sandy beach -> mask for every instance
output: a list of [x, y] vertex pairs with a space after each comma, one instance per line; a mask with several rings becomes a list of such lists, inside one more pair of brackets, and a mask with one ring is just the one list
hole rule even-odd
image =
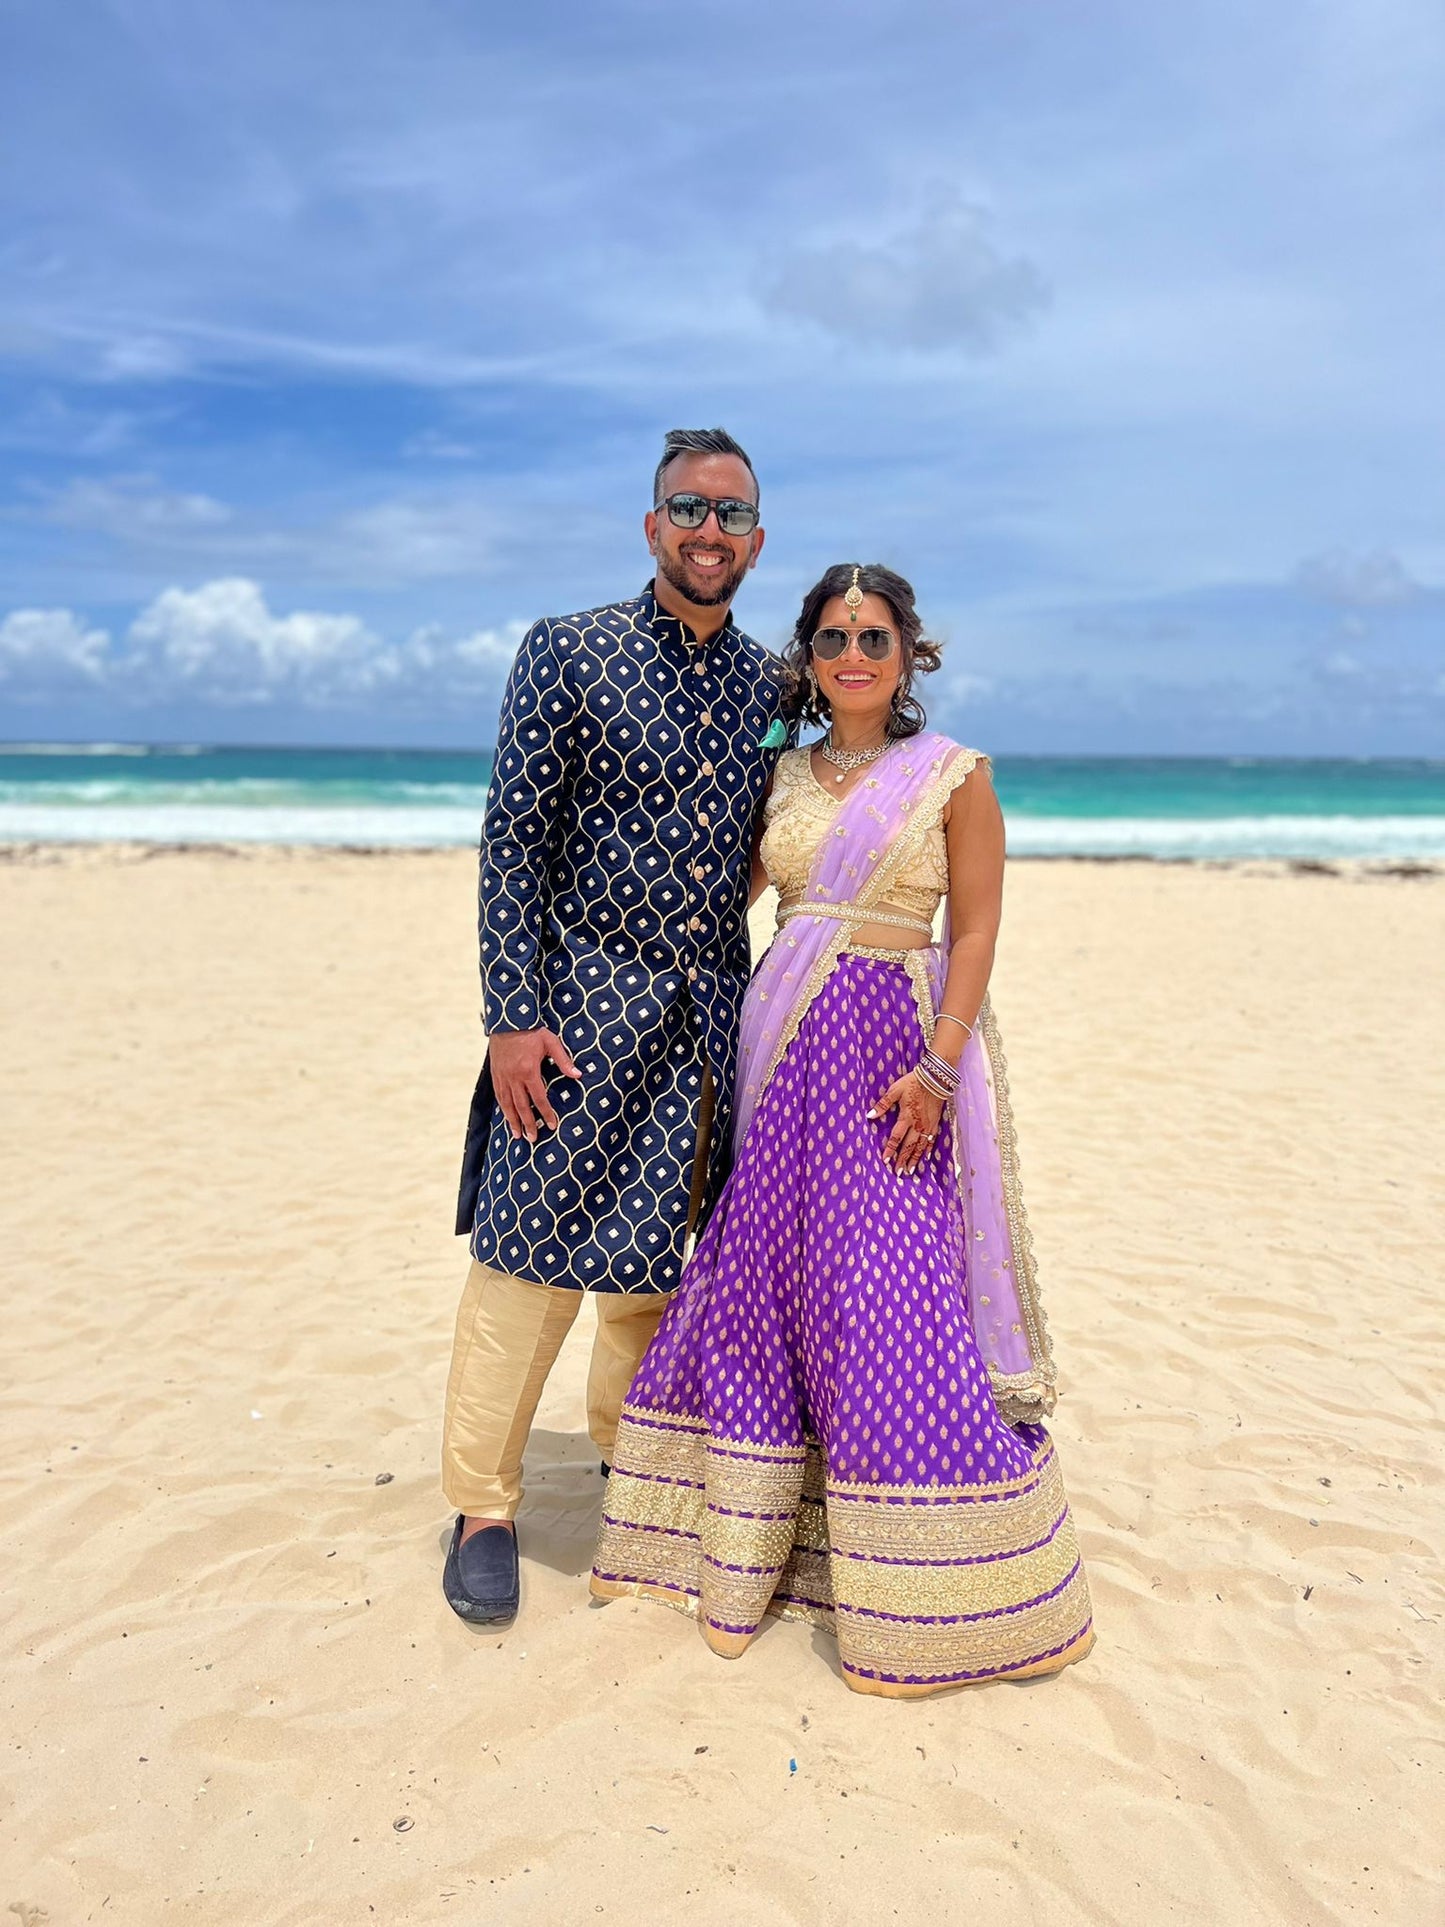
[[772, 1623], [739, 1662], [716, 1660], [685, 1618], [634, 1600], [592, 1606], [585, 1585], [603, 1485], [583, 1427], [586, 1310], [550, 1386], [528, 1457], [522, 1618], [502, 1635], [464, 1628], [437, 1584], [450, 1520], [437, 1487], [438, 1419], [465, 1247], [450, 1234], [461, 1129], [479, 1054], [471, 855], [90, 849], [7, 852], [0, 869], [4, 1099], [0, 1251], [11, 1362], [4, 1429], [4, 1813], [0, 1828], [0, 1921], [282, 1927], [367, 1923], [955, 1923], [1390, 1923], [1441, 1919], [1441, 1234], [1445, 1219], [1445, 878], [1118, 863], [1015, 864], [995, 989], [1019, 1122], [1024, 1177], [1063, 1390], [1054, 1425], [1094, 1590], [1099, 1644], [1059, 1679], [978, 1687], [913, 1705], [850, 1696], [821, 1635]]

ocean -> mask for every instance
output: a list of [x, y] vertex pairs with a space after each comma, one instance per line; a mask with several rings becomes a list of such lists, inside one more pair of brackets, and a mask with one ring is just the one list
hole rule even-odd
[[[181, 746], [27, 744], [0, 746], [0, 843], [120, 840], [170, 844], [255, 843], [431, 848], [473, 845], [477, 840], [491, 764], [484, 754], [406, 750], [220, 748]], [[1445, 761], [1002, 756], [996, 762], [996, 779], [1014, 855], [1219, 859], [1259, 857], [1314, 859], [1445, 858]]]

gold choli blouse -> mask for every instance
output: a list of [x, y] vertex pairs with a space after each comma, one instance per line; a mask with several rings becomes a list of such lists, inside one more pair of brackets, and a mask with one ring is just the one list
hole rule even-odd
[[[828, 793], [813, 772], [808, 748], [801, 748], [781, 754], [776, 765], [773, 788], [764, 808], [764, 832], [760, 847], [761, 859], [784, 907], [804, 896], [816, 851], [833, 824], [842, 796]], [[917, 853], [889, 886], [888, 903], [929, 928], [948, 887], [949, 877], [944, 828], [941, 817], [929, 829]]]

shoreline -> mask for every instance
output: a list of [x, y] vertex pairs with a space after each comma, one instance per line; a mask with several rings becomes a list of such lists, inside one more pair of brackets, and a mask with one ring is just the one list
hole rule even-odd
[[[134, 864], [170, 857], [218, 857], [226, 860], [447, 859], [477, 860], [473, 846], [358, 844], [250, 840], [204, 841], [79, 838], [0, 841], [0, 866], [54, 865], [83, 860]], [[1321, 876], [1344, 881], [1424, 881], [1445, 879], [1445, 856], [1314, 857], [1310, 856], [1220, 856], [1129, 853], [1009, 853], [1008, 867], [1175, 869], [1199, 873], [1276, 877]]]

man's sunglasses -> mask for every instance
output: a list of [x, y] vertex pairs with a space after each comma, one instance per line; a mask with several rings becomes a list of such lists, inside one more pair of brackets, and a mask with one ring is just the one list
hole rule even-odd
[[710, 510], [715, 510], [720, 531], [728, 537], [743, 537], [753, 532], [758, 525], [759, 511], [757, 504], [734, 498], [714, 499], [691, 493], [678, 493], [668, 497], [656, 506], [666, 509], [671, 523], [682, 530], [696, 530], [704, 524]]
[[871, 661], [880, 662], [889, 658], [898, 640], [892, 630], [882, 627], [867, 627], [854, 630], [837, 627], [819, 629], [813, 636], [811, 646], [813, 655], [821, 660], [830, 661], [843, 657], [851, 640], [856, 640], [863, 656]]

